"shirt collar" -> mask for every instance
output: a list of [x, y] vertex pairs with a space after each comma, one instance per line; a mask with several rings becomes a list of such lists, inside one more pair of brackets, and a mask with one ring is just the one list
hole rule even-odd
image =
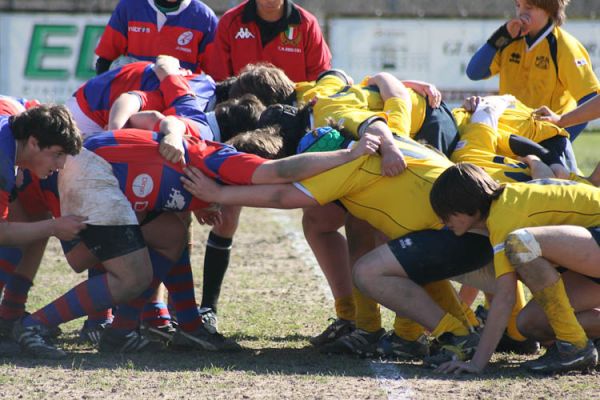
[[[301, 21], [300, 15], [299, 11], [295, 5], [292, 0], [284, 0], [284, 14], [282, 19], [286, 20], [288, 24], [299, 25]], [[258, 17], [255, 0], [249, 0], [244, 7], [242, 15], [242, 22], [246, 23], [251, 22], [257, 22], [260, 18]]]
[[537, 36], [531, 39], [529, 39], [526, 35], [525, 39], [526, 45], [526, 51], [530, 51], [533, 49], [542, 41], [553, 31], [554, 27], [554, 25], [553, 21], [549, 21], [547, 25], [540, 31]]

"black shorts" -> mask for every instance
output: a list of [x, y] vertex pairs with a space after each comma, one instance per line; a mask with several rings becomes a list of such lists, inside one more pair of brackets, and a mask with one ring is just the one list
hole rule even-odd
[[83, 242], [88, 248], [92, 254], [102, 262], [121, 256], [125, 255], [146, 247], [140, 226], [135, 225], [107, 226], [89, 225], [79, 233], [80, 239], [61, 242], [65, 254], [74, 248], [79, 242]]
[[411, 280], [421, 285], [467, 273], [483, 267], [493, 260], [493, 250], [487, 236], [471, 233], [467, 233], [461, 236], [456, 236], [451, 230], [426, 230], [411, 233], [389, 242], [388, 246]]
[[440, 151], [449, 157], [459, 140], [459, 135], [457, 126], [454, 118], [448, 107], [442, 102], [439, 108], [434, 109], [427, 105], [425, 118], [421, 128], [416, 134], [414, 138], [420, 142], [424, 142]]

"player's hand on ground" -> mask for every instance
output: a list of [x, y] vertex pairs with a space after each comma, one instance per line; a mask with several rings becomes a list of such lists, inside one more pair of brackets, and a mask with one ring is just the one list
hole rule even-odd
[[555, 113], [546, 106], [543, 106], [533, 111], [533, 115], [535, 119], [543, 121], [545, 121], [553, 123], [557, 125], [559, 124], [562, 116]]
[[194, 214], [198, 222], [202, 225], [206, 225], [213, 226], [222, 223], [222, 214], [219, 206], [216, 210], [212, 204], [211, 207], [204, 209], [194, 211]]
[[194, 196], [208, 202], [218, 202], [218, 194], [220, 187], [216, 182], [202, 173], [199, 169], [190, 166], [185, 168], [184, 171], [187, 177], [181, 177], [184, 188]]
[[175, 163], [180, 163], [185, 164], [185, 149], [183, 143], [182, 136], [175, 134], [171, 134], [163, 137], [160, 143], [159, 148], [159, 152], [163, 158], [170, 162]]
[[463, 102], [462, 107], [468, 112], [473, 113], [476, 109], [477, 107], [483, 99], [483, 97], [479, 96], [471, 96], [466, 98]]
[[83, 222], [86, 221], [87, 217], [75, 216], [71, 215], [57, 218], [52, 221], [53, 223], [52, 231], [54, 236], [61, 240], [65, 240], [67, 241], [75, 239], [81, 230], [85, 229], [87, 225]]
[[354, 157], [352, 158], [357, 158], [364, 155], [368, 155], [375, 154], [379, 148], [381, 143], [381, 139], [377, 136], [371, 134], [365, 133], [351, 151]]
[[465, 373], [480, 374], [483, 370], [471, 362], [459, 361], [450, 361], [445, 363], [444, 363], [438, 367], [435, 371], [446, 374], [454, 374], [459, 375], [457, 374]]
[[401, 151], [393, 145], [389, 145], [381, 148], [382, 159], [381, 166], [383, 176], [395, 176], [401, 173], [406, 169], [407, 165], [403, 155]]

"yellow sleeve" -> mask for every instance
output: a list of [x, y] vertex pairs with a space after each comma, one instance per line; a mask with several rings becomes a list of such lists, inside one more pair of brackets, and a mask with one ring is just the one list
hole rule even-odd
[[387, 121], [391, 131], [398, 136], [410, 137], [411, 129], [411, 107], [405, 100], [398, 98], [390, 98], [384, 102], [384, 111], [387, 115]]
[[322, 205], [342, 198], [357, 189], [361, 181], [356, 175], [360, 175], [360, 168], [366, 161], [369, 156], [364, 156], [357, 159], [302, 181], [296, 184], [300, 189], [310, 195]]
[[501, 67], [501, 51], [497, 51], [491, 63], [489, 68], [491, 73], [490, 77], [500, 73]]
[[322, 98], [317, 101], [313, 110], [314, 120], [315, 126], [322, 126], [327, 125], [327, 118], [330, 118], [337, 122], [341, 122], [346, 130], [358, 138], [359, 134], [359, 128], [363, 123], [372, 118], [379, 118], [388, 121], [388, 115], [383, 111], [372, 111], [362, 108], [357, 108], [354, 104], [350, 103], [344, 104], [340, 98], [333, 99], [329, 98]]
[[600, 84], [593, 70], [591, 62], [588, 53], [581, 43], [579, 43], [576, 39], [569, 37], [562, 36], [564, 40], [559, 41], [557, 53], [558, 53], [558, 70], [559, 74], [558, 79], [562, 82], [564, 87], [569, 91], [574, 98], [578, 101], [585, 96], [591, 93], [600, 93]]
[[296, 90], [298, 103], [309, 103], [314, 97], [321, 98], [330, 96], [340, 91], [346, 86], [346, 82], [341, 77], [331, 74], [333, 75], [327, 75], [316, 82], [312, 84], [307, 82], [308, 83], [296, 84]]

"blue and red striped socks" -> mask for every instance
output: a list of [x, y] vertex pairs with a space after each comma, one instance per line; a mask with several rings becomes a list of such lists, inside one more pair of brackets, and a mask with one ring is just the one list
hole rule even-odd
[[167, 288], [175, 310], [178, 324], [180, 329], [187, 332], [194, 332], [201, 324], [201, 317], [198, 311], [194, 289], [189, 247], [187, 247], [182, 254], [179, 260], [164, 279], [164, 283]]
[[23, 316], [29, 291], [33, 284], [29, 279], [15, 272], [10, 278], [4, 289], [4, 293], [0, 305], [0, 318], [7, 320], [15, 320]]
[[63, 295], [41, 309], [23, 319], [23, 326], [29, 326], [42, 324], [48, 326], [57, 326], [61, 324], [99, 310], [105, 309], [111, 307], [114, 302], [108, 286], [107, 274], [101, 274], [81, 283]]
[[18, 248], [12, 247], [8, 247], [0, 246], [0, 294], [4, 287], [10, 279], [22, 257], [22, 251]]

